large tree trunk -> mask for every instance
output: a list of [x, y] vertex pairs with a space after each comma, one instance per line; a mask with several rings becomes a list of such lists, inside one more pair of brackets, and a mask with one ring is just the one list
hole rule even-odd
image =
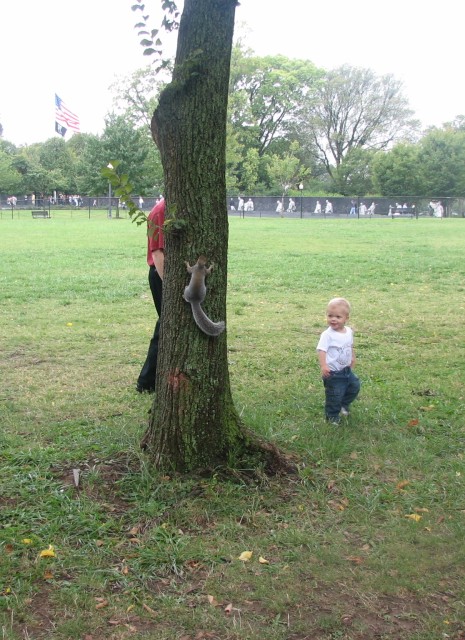
[[153, 136], [160, 150], [165, 176], [167, 215], [161, 337], [154, 401], [144, 442], [157, 466], [184, 471], [225, 463], [233, 450], [240, 450], [245, 440], [232, 400], [228, 372], [226, 331], [218, 337], [207, 337], [194, 322], [190, 306], [181, 296], [189, 281], [185, 261], [193, 264], [202, 253], [215, 267], [206, 280], [207, 296], [202, 306], [212, 321], [226, 320], [228, 226], [225, 177], [225, 155], [228, 84], [236, 0], [186, 0], [180, 24], [175, 68], [172, 81], [162, 93], [152, 121]]

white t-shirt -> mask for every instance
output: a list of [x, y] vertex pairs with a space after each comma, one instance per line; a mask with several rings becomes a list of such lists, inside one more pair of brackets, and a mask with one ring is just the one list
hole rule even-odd
[[337, 332], [329, 326], [321, 335], [317, 347], [317, 351], [322, 351], [326, 352], [326, 359], [329, 369], [333, 371], [339, 371], [351, 365], [352, 360], [353, 342], [353, 333], [351, 328], [346, 326], [344, 332]]

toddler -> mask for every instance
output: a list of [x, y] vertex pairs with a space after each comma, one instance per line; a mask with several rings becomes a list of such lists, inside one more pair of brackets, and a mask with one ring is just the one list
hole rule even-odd
[[350, 313], [350, 303], [344, 298], [333, 298], [328, 304], [326, 314], [328, 327], [321, 335], [317, 347], [319, 361], [325, 392], [325, 411], [326, 419], [333, 424], [339, 424], [341, 416], [349, 416], [351, 402], [355, 400], [359, 393], [361, 384], [359, 378], [353, 373], [352, 368], [355, 363], [355, 355], [353, 347], [353, 333], [351, 328], [346, 326]]

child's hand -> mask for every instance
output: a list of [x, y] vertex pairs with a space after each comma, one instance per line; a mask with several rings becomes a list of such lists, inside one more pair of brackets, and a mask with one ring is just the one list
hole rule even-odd
[[323, 365], [322, 367], [321, 365], [321, 374], [323, 378], [328, 378], [330, 375], [330, 370], [328, 366], [327, 365]]

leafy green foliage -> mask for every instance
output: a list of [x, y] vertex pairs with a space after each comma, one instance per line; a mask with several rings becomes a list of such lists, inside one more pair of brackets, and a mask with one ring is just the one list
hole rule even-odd
[[[162, 58], [163, 52], [162, 41], [159, 35], [160, 30], [155, 28], [150, 29], [148, 25], [149, 15], [145, 14], [145, 5], [141, 0], [137, 0], [136, 4], [132, 5], [131, 10], [137, 13], [142, 13], [141, 20], [134, 26], [138, 31], [138, 36], [141, 37], [140, 43], [144, 50], [143, 52], [144, 56], [154, 56], [157, 64], [156, 71], [160, 71], [165, 68], [170, 64], [169, 60]], [[180, 13], [177, 8], [176, 3], [172, 0], [162, 0], [161, 7], [164, 12], [161, 25], [162, 28], [169, 32], [178, 29]]]
[[108, 165], [101, 168], [101, 175], [108, 181], [109, 181], [114, 189], [114, 193], [127, 208], [130, 218], [138, 225], [145, 223], [147, 221], [147, 217], [145, 213], [139, 209], [132, 198], [134, 192], [134, 188], [129, 179], [129, 175], [119, 173], [118, 169], [121, 165], [121, 161], [117, 160], [111, 160]]

